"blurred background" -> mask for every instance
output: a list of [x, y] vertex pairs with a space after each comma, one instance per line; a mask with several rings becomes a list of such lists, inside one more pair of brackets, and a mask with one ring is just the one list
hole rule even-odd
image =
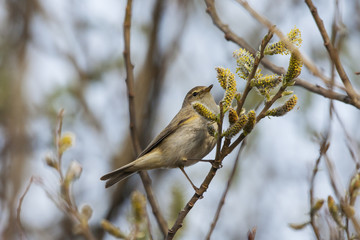
[[[82, 176], [73, 184], [74, 199], [78, 205], [89, 204], [94, 210], [89, 223], [94, 234], [99, 239], [113, 239], [100, 228], [101, 219], [106, 218], [127, 233], [132, 228], [128, 220], [131, 207], [129, 197], [134, 190], [144, 191], [138, 174], [107, 190], [99, 179], [104, 174], [134, 159], [135, 155], [130, 141], [128, 101], [125, 80], [123, 28], [126, 1], [106, 0], [101, 1], [91, 0], [76, 1], [66, 0], [7, 0], [0, 3], [0, 239], [19, 239], [19, 230], [15, 219], [19, 199], [31, 176], [39, 176], [47, 187], [55, 192], [59, 189], [58, 174], [44, 163], [45, 156], [54, 150], [54, 132], [56, 128], [56, 115], [61, 108], [65, 109], [63, 132], [72, 131], [76, 136], [76, 145], [63, 155], [63, 169], [74, 159], [83, 166]], [[360, 133], [360, 112], [354, 106], [335, 101], [334, 105], [344, 127], [337, 118], [329, 121], [329, 99], [312, 93], [300, 87], [292, 87], [299, 99], [297, 108], [282, 118], [263, 119], [248, 138], [247, 146], [241, 156], [235, 181], [230, 190], [212, 239], [245, 239], [250, 228], [257, 227], [256, 239], [315, 239], [314, 233], [309, 226], [298, 232], [289, 227], [289, 223], [301, 223], [308, 221], [310, 179], [320, 146], [317, 140], [330, 126], [331, 130], [329, 154], [338, 173], [339, 181], [345, 188], [355, 170], [354, 158], [358, 160]], [[225, 39], [223, 33], [213, 24], [203, 1], [156, 0], [142, 1], [133, 0], [131, 36], [131, 54], [135, 77], [135, 99], [139, 137], [143, 148], [162, 130], [180, 109], [185, 94], [194, 86], [214, 84], [212, 93], [218, 102], [223, 96], [223, 89], [217, 84], [215, 66], [229, 67], [234, 73], [236, 64], [231, 53], [240, 47]], [[296, 26], [302, 31], [303, 44], [300, 49], [326, 76], [331, 77], [331, 65], [321, 37], [309, 10], [302, 0], [250, 1], [257, 11], [286, 33]], [[33, 185], [25, 197], [21, 211], [21, 219], [28, 239], [82, 239], [73, 234], [73, 225], [68, 216], [59, 210], [39, 186]], [[356, 90], [360, 83], [359, 76], [354, 73], [359, 71], [360, 0], [340, 1], [316, 0], [316, 6], [329, 32], [336, 15], [341, 34], [340, 55], [343, 64]], [[203, 198], [196, 204], [187, 217], [178, 239], [204, 239], [207, 233], [236, 157], [236, 149], [224, 162]], [[154, 191], [165, 218], [172, 224], [178, 212], [194, 193], [179, 169], [149, 171]], [[235, 0], [216, 1], [216, 8], [222, 21], [257, 50], [268, 30], [254, 19]], [[315, 182], [314, 197], [325, 199], [333, 193], [325, 163], [321, 161]], [[186, 170], [195, 184], [200, 184], [211, 167], [206, 163], [199, 163]], [[325, 85], [304, 67], [300, 77], [314, 84]], [[289, 56], [267, 57], [277, 65], [287, 68]], [[245, 106], [250, 109], [258, 105], [262, 100], [254, 92]], [[148, 206], [154, 238], [160, 240], [161, 234]], [[320, 228], [326, 236], [328, 229], [327, 221], [320, 221]], [[238, 79], [238, 90], [245, 86], [245, 81]], [[215, 157], [213, 151], [207, 158]], [[353, 157], [348, 149], [354, 150]], [[279, 41], [275, 35], [273, 41]]]

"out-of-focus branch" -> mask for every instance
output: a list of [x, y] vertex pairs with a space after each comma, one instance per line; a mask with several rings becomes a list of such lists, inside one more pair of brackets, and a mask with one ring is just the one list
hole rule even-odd
[[21, 238], [25, 237], [25, 232], [21, 222], [21, 216], [20, 218], [21, 213], [22, 205], [24, 199], [31, 186], [35, 180], [36, 180], [34, 176], [32, 177], [31, 177], [28, 183], [28, 184], [25, 189], [24, 193], [20, 196], [18, 205], [17, 210], [17, 223], [20, 230]]
[[[133, 66], [131, 62], [130, 53], [130, 38], [131, 18], [132, 4], [132, 0], [128, 0], [126, 10], [124, 24], [124, 36], [125, 48], [123, 53], [125, 60], [126, 71], [127, 75], [126, 80], [129, 103], [130, 129], [132, 140], [133, 146], [137, 156], [141, 151], [141, 149], [136, 132], [135, 106], [134, 99], [135, 96], [134, 91], [134, 81]], [[151, 186], [151, 181], [149, 176], [146, 171], [142, 171], [140, 174], [149, 202], [153, 210], [154, 215], [159, 225], [161, 231], [165, 236], [167, 232], [167, 225], [166, 221], [162, 215], [156, 200], [155, 199]]]
[[33, 41], [31, 28], [31, 24], [34, 17], [42, 14], [43, 10], [38, 0], [30, 0], [25, 2], [18, 0], [6, 1], [3, 3], [4, 13], [4, 21], [1, 44], [2, 61], [0, 63], [0, 88], [2, 88], [0, 110], [0, 123], [3, 130], [1, 137], [3, 142], [0, 159], [0, 222], [4, 223], [0, 230], [0, 239], [17, 239], [19, 231], [16, 227], [16, 214], [15, 210], [19, 191], [23, 183], [24, 174], [26, 170], [28, 157], [32, 155], [31, 146], [31, 142], [28, 135], [28, 117], [27, 100], [25, 94], [25, 82], [28, 63], [28, 47]]
[[314, 190], [315, 178], [318, 171], [318, 167], [321, 159], [328, 149], [329, 145], [328, 140], [328, 135], [329, 137], [328, 133], [325, 138], [323, 140], [320, 148], [320, 152], [319, 156], [316, 161], [313, 169], [311, 178], [310, 183], [309, 197], [310, 203], [310, 223], [313, 229], [315, 235], [318, 240], [320, 240], [320, 233], [318, 228], [316, 225], [315, 221], [315, 217], [316, 211], [312, 211], [312, 208], [313, 210], [315, 205]]
[[313, 17], [319, 30], [324, 42], [324, 45], [326, 48], [332, 61], [334, 64], [345, 87], [345, 89], [347, 93], [358, 107], [359, 103], [360, 105], [359, 96], [355, 91], [353, 88], [351, 83], [343, 67], [341, 62], [337, 51], [331, 42], [324, 25], [322, 20], [319, 15], [317, 11], [317, 9], [314, 5], [311, 0], [305, 0], [305, 2], [310, 10]]
[[[134, 92], [136, 96], [135, 106], [136, 110], [135, 114], [139, 138], [141, 145], [147, 144], [151, 136], [154, 123], [154, 108], [158, 106], [158, 102], [163, 83], [169, 66], [177, 54], [178, 45], [182, 35], [183, 26], [178, 32], [169, 46], [165, 51], [159, 45], [159, 31], [165, 10], [164, 4], [165, 2], [161, 0], [157, 0], [154, 4], [152, 15], [152, 19], [149, 23], [148, 28], [150, 29], [148, 37], [148, 48], [146, 53], [144, 62], [140, 69], [136, 79]], [[117, 185], [117, 192], [121, 192], [124, 194], [112, 194], [111, 201], [106, 218], [111, 219], [116, 217], [117, 210], [135, 186], [127, 186], [125, 181]], [[131, 144], [132, 140], [129, 134], [125, 139], [125, 143], [119, 148], [120, 150], [112, 159], [114, 169], [128, 163], [134, 159], [135, 155]], [[181, 22], [185, 27], [187, 17], [184, 16]], [[102, 228], [99, 228], [99, 235], [103, 234]]]
[[124, 36], [124, 49], [123, 53], [125, 61], [126, 71], [127, 75], [125, 81], [126, 81], [128, 98], [130, 123], [129, 127], [132, 138], [131, 136], [133, 146], [136, 153], [140, 153], [141, 149], [137, 136], [136, 131], [135, 107], [134, 96], [135, 98], [134, 89], [134, 75], [133, 70], [134, 66], [131, 62], [130, 53], [130, 36], [131, 20], [132, 4], [132, 0], [128, 0], [127, 4], [126, 9], [123, 32]]
[[252, 229], [248, 231], [248, 240], [255, 240], [256, 231], [256, 227], [253, 227]]

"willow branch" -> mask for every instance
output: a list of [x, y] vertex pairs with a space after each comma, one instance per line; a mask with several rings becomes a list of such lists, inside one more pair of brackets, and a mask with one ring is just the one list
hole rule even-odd
[[[135, 96], [134, 91], [134, 75], [133, 70], [134, 66], [131, 62], [130, 53], [130, 40], [131, 18], [132, 4], [132, 0], [128, 0], [126, 8], [126, 11], [124, 23], [124, 39], [125, 45], [123, 55], [124, 55], [126, 71], [127, 75], [126, 79], [127, 91], [129, 101], [129, 105], [130, 129], [133, 146], [137, 156], [141, 151], [141, 149], [137, 135], [136, 130], [135, 105], [134, 100]], [[146, 171], [141, 171], [140, 176], [146, 192], [148, 200], [152, 208], [153, 213], [158, 223], [160, 229], [164, 236], [166, 235], [168, 227], [165, 219], [162, 215], [160, 211], [159, 207], [153, 193], [151, 186], [151, 180], [149, 176]]]
[[[250, 53], [255, 54], [256, 50], [251, 47], [245, 40], [237, 35], [230, 29], [228, 25], [224, 24], [219, 17], [216, 11], [214, 4], [214, 0], [205, 0], [207, 8], [206, 10], [213, 22], [224, 34], [226, 40], [231, 41], [250, 52]], [[327, 98], [336, 100], [348, 104], [352, 105], [359, 109], [360, 109], [360, 104], [356, 104], [350, 97], [325, 88], [318, 85], [312, 84], [302, 79], [298, 78], [296, 80], [295, 86], [299, 86], [304, 88], [316, 94], [321, 95]], [[280, 75], [285, 73], [285, 69], [274, 64], [265, 58], [260, 62], [264, 67], [277, 74]], [[329, 79], [322, 75], [321, 75], [320, 71], [315, 71], [314, 75], [318, 77], [327, 83], [329, 82]]]
[[334, 63], [338, 73], [345, 87], [345, 89], [347, 93], [356, 104], [360, 103], [359, 99], [359, 95], [355, 92], [349, 79], [341, 63], [338, 53], [336, 49], [331, 42], [323, 22], [318, 13], [317, 9], [314, 5], [311, 0], [304, 0], [307, 5], [315, 21], [321, 35], [323, 39], [325, 48], [326, 48], [333, 63]]
[[254, 77], [256, 73], [260, 63], [264, 56], [264, 51], [266, 46], [269, 42], [271, 39], [273, 35], [272, 28], [271, 30], [270, 28], [268, 33], [264, 38], [260, 46], [260, 52], [255, 56], [254, 63], [253, 67], [247, 79], [247, 83], [246, 84], [245, 89], [242, 95], [238, 106], [237, 107], [237, 114], [239, 115], [243, 106], [245, 102], [245, 100], [248, 94], [252, 88], [251, 85], [251, 81]]
[[254, 10], [248, 3], [247, 1], [243, 0], [237, 0], [237, 2], [241, 5], [257, 20], [263, 25], [267, 27], [269, 30], [273, 28], [273, 32], [281, 39], [281, 41], [285, 43], [287, 48], [302, 58], [304, 64], [312, 73], [314, 75], [318, 77], [323, 80], [326, 84], [330, 83], [330, 80], [324, 76], [318, 68], [309, 60], [305, 57], [301, 53], [287, 38], [278, 28], [274, 27], [274, 24]]

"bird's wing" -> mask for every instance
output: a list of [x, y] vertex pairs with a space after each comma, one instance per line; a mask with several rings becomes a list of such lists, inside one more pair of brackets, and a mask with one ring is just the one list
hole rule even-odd
[[176, 120], [177, 116], [181, 112], [179, 112], [173, 119], [165, 129], [154, 139], [153, 140], [140, 154], [138, 157], [138, 158], [146, 154], [152, 150], [160, 144], [165, 138], [169, 136], [176, 131], [176, 130], [180, 127], [187, 123], [186, 122], [195, 117], [198, 117], [196, 116], [190, 116], [186, 118], [181, 120], [181, 119]]

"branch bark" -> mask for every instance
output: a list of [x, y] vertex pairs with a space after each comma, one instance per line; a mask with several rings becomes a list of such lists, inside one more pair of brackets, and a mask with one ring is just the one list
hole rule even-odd
[[339, 57], [338, 53], [336, 49], [331, 42], [328, 34], [326, 30], [323, 22], [318, 13], [317, 9], [314, 5], [311, 0], [304, 0], [307, 5], [315, 21], [321, 35], [323, 39], [325, 48], [326, 48], [332, 61], [333, 62], [342, 81], [345, 87], [345, 89], [348, 95], [354, 102], [357, 106], [360, 103], [359, 96], [355, 91], [353, 88], [351, 83], [344, 69]]
[[[130, 40], [131, 18], [132, 4], [132, 0], [128, 0], [126, 8], [126, 11], [124, 23], [124, 39], [125, 45], [123, 54], [124, 56], [127, 76], [125, 81], [126, 81], [128, 97], [129, 101], [129, 110], [130, 124], [129, 126], [131, 134], [132, 143], [137, 156], [141, 151], [141, 149], [137, 135], [136, 129], [135, 106], [134, 97], [135, 99], [134, 88], [134, 75], [133, 70], [134, 66], [131, 62], [130, 53]], [[154, 196], [151, 186], [151, 180], [149, 176], [146, 171], [141, 171], [140, 176], [144, 186], [147, 196], [148, 200], [150, 204], [154, 215], [158, 223], [160, 229], [164, 236], [166, 235], [168, 227], [167, 228], [167, 223], [161, 212], [157, 202]]]

